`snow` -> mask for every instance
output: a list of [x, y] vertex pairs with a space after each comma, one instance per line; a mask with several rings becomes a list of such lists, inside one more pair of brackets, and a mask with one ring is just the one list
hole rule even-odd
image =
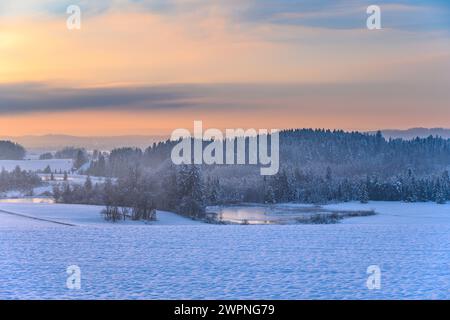
[[349, 219], [344, 219], [342, 223], [349, 224], [386, 224], [390, 225], [395, 224], [412, 224], [416, 225], [427, 224], [437, 224], [442, 223], [446, 224], [450, 223], [450, 203], [443, 205], [439, 205], [431, 202], [417, 203], [392, 202], [384, 201], [377, 201], [364, 204], [353, 202], [324, 206], [324, 208], [335, 210], [373, 210], [379, 214], [377, 215], [366, 217], [357, 217]]
[[[53, 180], [51, 180], [51, 174], [47, 174], [39, 173], [38, 175], [42, 180], [44, 182], [41, 186], [33, 188], [33, 194], [38, 196], [47, 193], [52, 193], [54, 185], [65, 183], [64, 178], [64, 174], [53, 174]], [[29, 195], [29, 191], [17, 190], [11, 190], [6, 192], [0, 192], [0, 200], [3, 198], [9, 199], [14, 198], [21, 198], [25, 197]], [[76, 184], [81, 185], [85, 183], [88, 176], [87, 175], [69, 174], [67, 176], [67, 183], [74, 185]], [[101, 177], [90, 177], [93, 184], [100, 184], [105, 182], [107, 178]], [[110, 179], [113, 181], [116, 179]]]
[[4, 168], [5, 170], [9, 171], [13, 171], [17, 165], [23, 170], [29, 171], [33, 171], [44, 170], [49, 165], [52, 171], [70, 171], [73, 166], [73, 160], [67, 159], [50, 159], [48, 160], [0, 160], [0, 169]]
[[[37, 175], [39, 175], [43, 181], [51, 183], [63, 183], [64, 181], [64, 174], [53, 174], [53, 181], [49, 179], [51, 179], [51, 174], [47, 174], [41, 173]], [[85, 183], [88, 176], [86, 175], [72, 174], [68, 174], [67, 177], [67, 182], [68, 182], [72, 184], [83, 184]], [[99, 183], [99, 184], [103, 183], [108, 179], [104, 177], [100, 177], [90, 176], [91, 182], [94, 184]], [[111, 181], [115, 181], [117, 179], [111, 179]]]
[[[4, 229], [9, 227], [9, 222], [14, 222], [15, 226], [17, 223], [11, 216], [17, 215], [23, 226], [27, 228], [27, 223], [31, 220], [34, 224], [35, 220], [31, 218], [36, 218], [47, 224], [61, 223], [76, 226], [97, 226], [102, 227], [109, 226], [114, 227], [118, 225], [140, 225], [144, 224], [159, 225], [186, 225], [203, 224], [203, 223], [186, 218], [174, 213], [163, 211], [157, 211], [157, 221], [148, 222], [136, 221], [122, 221], [115, 223], [106, 222], [101, 215], [101, 211], [105, 208], [100, 206], [57, 204], [51, 203], [50, 199], [31, 198], [28, 202], [27, 199], [20, 199], [0, 200], [0, 229]], [[8, 214], [8, 222], [6, 222], [1, 219]], [[25, 217], [29, 217], [28, 221], [23, 220]]]
[[[326, 208], [365, 210], [374, 208], [379, 214], [375, 216], [344, 219], [342, 223], [331, 225], [209, 225], [186, 219], [171, 213], [158, 213], [160, 222], [149, 225], [138, 223], [113, 224], [102, 221], [98, 215], [100, 207], [70, 205], [15, 203], [0, 203], [0, 209], [73, 224], [69, 226], [0, 213], [0, 299], [263, 299], [450, 299], [450, 204], [378, 202], [368, 204], [350, 203], [330, 205]], [[66, 267], [74, 264], [82, 268], [81, 290], [66, 289]], [[370, 290], [366, 288], [367, 268], [370, 264], [381, 267], [381, 290]]]

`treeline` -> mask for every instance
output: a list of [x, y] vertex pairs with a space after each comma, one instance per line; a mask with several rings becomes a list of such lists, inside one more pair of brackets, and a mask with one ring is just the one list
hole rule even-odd
[[128, 174], [130, 166], [137, 166], [142, 167], [143, 163], [143, 153], [141, 149], [135, 148], [125, 147], [123, 148], [118, 148], [111, 151], [109, 155], [107, 155], [100, 153], [97, 156], [96, 160], [92, 162], [90, 168], [85, 172], [93, 176], [118, 177], [122, 177]]
[[109, 183], [105, 186], [95, 186], [93, 191], [72, 190], [71, 194], [79, 194], [74, 201], [69, 193], [62, 201], [68, 202], [80, 201], [81, 193], [88, 197], [97, 197], [93, 202], [113, 206], [131, 206], [138, 201], [135, 197], [148, 199], [151, 208], [175, 211], [194, 218], [203, 218], [206, 205], [226, 204], [243, 202], [276, 203], [292, 201], [306, 203], [323, 203], [339, 201], [357, 201], [365, 202], [372, 200], [397, 201], [433, 201], [440, 203], [450, 200], [450, 186], [448, 168], [450, 161], [450, 140], [432, 137], [407, 141], [398, 139], [386, 141], [380, 133], [371, 135], [354, 132], [303, 129], [282, 131], [280, 135], [280, 172], [274, 176], [261, 176], [258, 167], [247, 165], [196, 165], [174, 166], [170, 159], [171, 150], [176, 142], [168, 141], [155, 144], [144, 151], [132, 148], [121, 148], [112, 151], [110, 155], [100, 154], [87, 171], [92, 175], [118, 178], [116, 183]]
[[83, 185], [72, 185], [65, 183], [54, 185], [53, 194], [56, 201], [62, 203], [106, 205], [104, 213], [105, 219], [115, 221], [129, 218], [133, 220], [150, 220], [155, 219], [155, 209], [175, 211], [192, 218], [203, 218], [205, 205], [203, 197], [203, 186], [199, 169], [194, 166], [185, 166], [179, 167], [171, 166], [167, 170], [163, 170], [156, 175], [152, 174], [145, 174], [138, 166], [128, 167], [128, 174], [116, 180], [108, 179], [103, 184], [93, 184], [89, 177]]
[[323, 176], [298, 171], [292, 172], [283, 171], [277, 175], [264, 179], [264, 183], [256, 189], [245, 187], [241, 192], [242, 201], [249, 202], [260, 202], [271, 203], [295, 201], [305, 203], [325, 203], [335, 201], [344, 202], [357, 200], [364, 203], [370, 200], [379, 201], [394, 201], [417, 202], [433, 201], [442, 204], [450, 199], [450, 182], [448, 170], [441, 174], [418, 178], [411, 169], [404, 173], [387, 179], [381, 178], [375, 174], [364, 178], [338, 178], [334, 177], [329, 167]]
[[[89, 156], [87, 151], [84, 148], [66, 147], [54, 153], [49, 152], [41, 154], [39, 158], [40, 160], [57, 159], [72, 159], [74, 162], [74, 168], [77, 169], [81, 168], [83, 165], [89, 161]], [[94, 151], [93, 157], [97, 157], [99, 153], [98, 151]]]
[[33, 173], [21, 170], [21, 169], [18, 165], [11, 173], [3, 169], [0, 173], [0, 192], [5, 192], [14, 190], [15, 191], [26, 191], [32, 193], [33, 188], [40, 186], [43, 183], [39, 176]]
[[14, 143], [10, 141], [0, 141], [0, 160], [21, 160], [25, 157], [26, 151], [22, 146], [16, 143]]
[[[297, 130], [285, 130], [280, 133], [280, 166], [287, 170], [301, 170], [320, 175], [330, 166], [336, 176], [347, 178], [375, 174], [381, 177], [392, 177], [411, 169], [418, 175], [434, 174], [439, 171], [445, 170], [450, 162], [450, 139], [443, 139], [439, 137], [418, 138], [411, 140], [393, 139], [385, 140], [379, 131], [376, 135], [353, 132], [323, 130], [301, 129]], [[133, 148], [122, 148], [113, 150], [109, 156], [102, 155], [98, 160], [94, 161], [87, 172], [91, 175], [117, 177], [127, 174], [127, 169], [130, 164], [137, 165], [150, 170], [157, 170], [161, 165], [170, 160], [171, 149], [178, 142], [166, 141], [165, 142], [155, 143], [144, 151]], [[253, 176], [255, 171], [250, 168], [242, 170], [233, 165], [233, 169], [241, 175]], [[213, 167], [219, 177], [222, 173], [223, 166], [208, 166], [203, 169], [210, 171]], [[209, 142], [204, 142], [205, 147]], [[233, 170], [226, 170], [228, 173]]]

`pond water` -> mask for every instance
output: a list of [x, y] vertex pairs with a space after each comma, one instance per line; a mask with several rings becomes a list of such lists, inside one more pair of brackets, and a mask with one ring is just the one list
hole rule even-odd
[[220, 206], [208, 207], [207, 210], [208, 214], [214, 219], [220, 222], [236, 223], [241, 224], [287, 224], [298, 223], [298, 219], [304, 219], [309, 218], [315, 215], [329, 215], [334, 213], [333, 211], [327, 210], [319, 206], [311, 205], [298, 205], [294, 204], [274, 205], [256, 205], [250, 204], [248, 205]]

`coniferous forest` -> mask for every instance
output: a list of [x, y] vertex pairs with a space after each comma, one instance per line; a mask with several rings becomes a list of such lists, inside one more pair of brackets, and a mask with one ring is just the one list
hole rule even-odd
[[439, 137], [418, 138], [411, 140], [393, 139], [387, 140], [379, 133], [372, 135], [356, 132], [303, 129], [281, 131], [280, 136], [280, 170], [275, 176], [260, 176], [258, 167], [253, 165], [173, 165], [169, 154], [176, 142], [168, 141], [155, 144], [143, 151], [135, 148], [120, 148], [108, 153], [97, 152], [86, 175], [111, 177], [116, 182], [93, 186], [89, 180], [85, 186], [65, 186], [66, 190], [56, 188], [55, 195], [61, 202], [90, 203], [135, 207], [139, 204], [153, 208], [178, 211], [192, 217], [201, 216], [206, 205], [228, 204], [244, 202], [263, 203], [297, 202], [308, 203], [323, 203], [347, 201], [366, 201], [373, 200], [417, 202], [428, 201], [443, 203], [450, 198], [450, 180], [448, 171], [450, 163], [450, 141]]
[[0, 141], [0, 160], [22, 160], [26, 154], [26, 150], [20, 145], [19, 144], [8, 141]]

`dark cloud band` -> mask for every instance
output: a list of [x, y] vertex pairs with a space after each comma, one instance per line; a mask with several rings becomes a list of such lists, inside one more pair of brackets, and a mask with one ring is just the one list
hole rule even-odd
[[55, 112], [92, 109], [111, 109], [124, 108], [147, 109], [175, 108], [188, 107], [192, 105], [191, 99], [195, 98], [195, 93], [182, 86], [154, 87], [138, 87], [130, 88], [126, 87], [104, 88], [54, 88], [41, 84], [34, 84], [25, 83], [21, 84], [16, 84], [0, 85], [0, 114], [15, 114], [35, 112]]

